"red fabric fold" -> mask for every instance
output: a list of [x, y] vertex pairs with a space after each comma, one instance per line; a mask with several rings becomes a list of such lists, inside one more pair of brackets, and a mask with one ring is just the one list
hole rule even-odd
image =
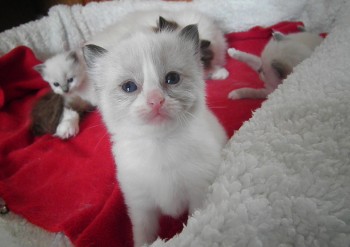
[[[48, 90], [48, 86], [32, 68], [40, 62], [28, 47], [19, 47], [0, 58], [0, 197], [4, 199], [11, 211], [22, 216], [32, 223], [52, 232], [64, 232], [76, 246], [83, 247], [87, 246], [110, 247], [132, 246], [131, 226], [121, 192], [116, 179], [116, 169], [111, 152], [109, 137], [100, 115], [97, 111], [87, 114], [83, 119], [80, 126], [80, 133], [74, 138], [67, 140], [61, 140], [52, 136], [33, 137], [30, 132], [30, 112], [34, 102]], [[245, 65], [228, 57], [227, 67], [231, 75], [224, 81], [207, 81], [208, 105], [223, 124], [229, 136], [233, 135], [261, 104], [263, 100], [230, 100], [226, 97], [231, 90], [242, 87], [262, 87], [262, 83], [255, 72]], [[246, 32], [227, 34], [229, 47], [259, 55], [271, 35], [271, 30], [278, 30], [287, 33], [297, 31], [297, 26], [301, 24], [284, 22], [269, 28], [256, 27]], [[187, 217], [183, 216], [181, 220], [175, 220], [164, 217], [161, 221], [160, 237], [169, 238], [180, 231]]]

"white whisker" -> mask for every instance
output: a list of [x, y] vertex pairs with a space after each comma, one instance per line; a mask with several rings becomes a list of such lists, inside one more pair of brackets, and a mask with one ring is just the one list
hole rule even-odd
[[103, 126], [102, 122], [101, 124], [97, 124], [92, 126], [87, 127], [86, 130], [90, 130], [89, 129], [101, 126]]
[[214, 106], [216, 107], [212, 106], [209, 106], [209, 109], [225, 109], [228, 107], [224, 106]]
[[100, 139], [96, 144], [94, 149], [94, 153], [97, 149], [97, 148], [104, 138], [107, 136], [108, 132], [106, 132]]

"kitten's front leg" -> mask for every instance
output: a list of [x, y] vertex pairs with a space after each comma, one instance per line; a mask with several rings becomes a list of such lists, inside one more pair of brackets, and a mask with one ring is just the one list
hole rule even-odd
[[156, 240], [157, 235], [159, 226], [159, 214], [158, 210], [154, 209], [146, 209], [138, 207], [129, 207], [129, 215], [131, 219], [133, 232], [134, 247], [140, 247], [145, 244], [149, 244]]
[[233, 99], [243, 99], [247, 98], [256, 99], [262, 99], [267, 98], [267, 97], [270, 92], [271, 91], [265, 88], [261, 89], [245, 88], [241, 88], [232, 91], [228, 94], [228, 98]]
[[63, 139], [67, 139], [71, 137], [76, 135], [79, 131], [79, 114], [75, 111], [71, 109], [65, 107], [63, 111], [61, 119], [59, 125], [57, 126], [55, 136], [59, 137]]

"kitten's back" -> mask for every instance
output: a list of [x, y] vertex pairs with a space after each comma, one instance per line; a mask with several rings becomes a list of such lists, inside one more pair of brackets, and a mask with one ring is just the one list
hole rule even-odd
[[293, 67], [300, 63], [301, 61], [310, 56], [314, 49], [321, 43], [323, 39], [319, 35], [311, 33], [306, 32], [297, 33], [286, 35], [280, 40], [271, 39], [264, 49], [261, 56], [263, 63], [271, 63], [271, 61], [276, 60], [282, 63], [287, 64], [291, 67]]
[[190, 9], [185, 9], [178, 11], [168, 11], [160, 9], [153, 9], [149, 10], [143, 10], [132, 12], [127, 14], [118, 21], [95, 35], [87, 44], [94, 44], [108, 49], [118, 44], [122, 40], [127, 38], [139, 31], [146, 32], [144, 31], [154, 32], [160, 16], [169, 21], [177, 23], [179, 27], [178, 32], [182, 28], [188, 25], [195, 24], [198, 26], [199, 35], [201, 40], [209, 40], [211, 44], [211, 47], [215, 55], [212, 62], [213, 65], [222, 67], [225, 63], [225, 59], [227, 44], [222, 31], [220, 29], [216, 24], [214, 20], [200, 12]]
[[289, 74], [292, 72], [294, 67], [310, 56], [316, 47], [321, 43], [323, 39], [319, 35], [311, 33], [306, 32], [302, 32], [293, 34], [285, 35], [277, 39], [272, 38], [265, 47], [263, 51], [261, 56], [262, 66], [264, 72], [265, 82], [267, 82], [275, 87]]

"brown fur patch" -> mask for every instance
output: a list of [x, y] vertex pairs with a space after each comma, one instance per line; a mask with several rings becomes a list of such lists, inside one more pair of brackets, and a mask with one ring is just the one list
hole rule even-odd
[[88, 102], [84, 100], [78, 96], [76, 96], [67, 103], [66, 102], [66, 107], [69, 108], [70, 108], [78, 113], [80, 116], [81, 118], [84, 114], [84, 113], [92, 111], [96, 108], [93, 106]]
[[36, 136], [38, 136], [50, 133], [50, 134], [54, 134], [61, 118], [62, 113], [64, 108], [64, 100], [62, 96], [54, 93], [50, 92], [38, 100], [35, 104], [32, 110], [31, 115], [32, 122], [31, 129], [32, 133]]

